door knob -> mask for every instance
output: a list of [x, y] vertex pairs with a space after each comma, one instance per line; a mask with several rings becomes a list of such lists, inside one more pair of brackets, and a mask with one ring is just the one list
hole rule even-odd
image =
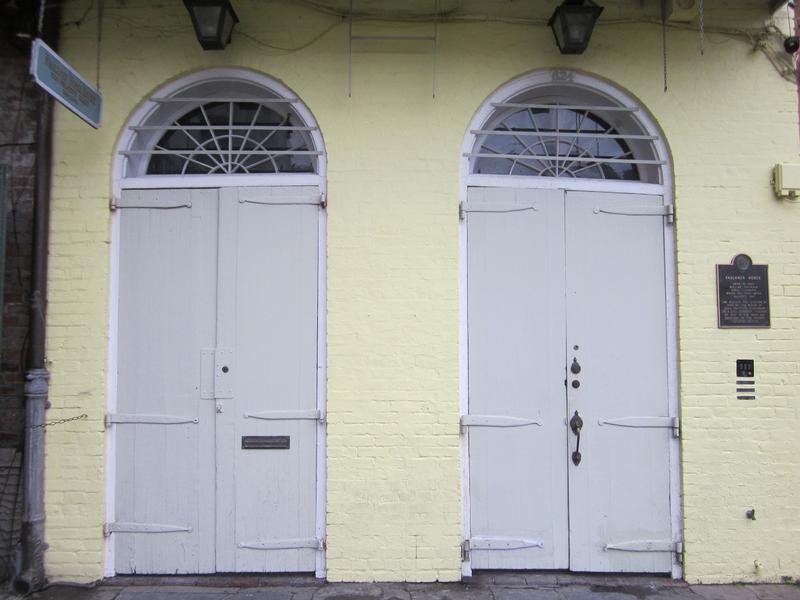
[[574, 357], [572, 363], [570, 367], [570, 371], [574, 374], [578, 375], [581, 371], [581, 367], [576, 358]]
[[583, 425], [583, 421], [579, 414], [577, 410], [576, 410], [573, 416], [569, 421], [570, 427], [574, 434], [580, 436], [580, 431]]

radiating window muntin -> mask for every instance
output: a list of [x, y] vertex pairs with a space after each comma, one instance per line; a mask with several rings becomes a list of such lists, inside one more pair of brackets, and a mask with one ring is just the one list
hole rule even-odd
[[187, 111], [167, 127], [152, 149], [146, 171], [148, 175], [262, 174], [267, 173], [313, 173], [317, 171], [317, 159], [308, 130], [293, 111], [286, 104], [274, 105], [252, 101], [209, 101]]
[[480, 137], [476, 152], [482, 155], [493, 154], [502, 155], [497, 157], [480, 156], [475, 159], [473, 173], [482, 174], [588, 178], [637, 181], [643, 179], [630, 146], [622, 134], [594, 111], [571, 108], [562, 108], [555, 105], [545, 108], [524, 108], [511, 111], [491, 129], [498, 133], [490, 133]]

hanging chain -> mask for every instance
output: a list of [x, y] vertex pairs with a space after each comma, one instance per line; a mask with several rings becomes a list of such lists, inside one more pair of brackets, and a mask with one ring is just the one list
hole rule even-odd
[[46, 422], [42, 424], [33, 426], [29, 429], [44, 428], [51, 426], [59, 425], [70, 422], [79, 420], [88, 419], [88, 414], [82, 414], [77, 416], [55, 420]]
[[699, 26], [700, 46], [700, 50], [701, 56], [704, 55], [704, 45], [705, 41], [704, 36], [704, 0], [699, 0]]
[[45, 0], [40, 0], [38, 16], [37, 27], [37, 37], [41, 38], [43, 33], [44, 19], [46, 5], [45, 7]]

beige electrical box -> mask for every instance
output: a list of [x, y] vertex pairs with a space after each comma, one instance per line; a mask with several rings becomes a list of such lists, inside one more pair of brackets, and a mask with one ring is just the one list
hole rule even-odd
[[782, 198], [789, 198], [794, 199], [800, 197], [800, 165], [796, 164], [780, 163], [775, 165], [773, 173], [773, 182], [776, 195]]

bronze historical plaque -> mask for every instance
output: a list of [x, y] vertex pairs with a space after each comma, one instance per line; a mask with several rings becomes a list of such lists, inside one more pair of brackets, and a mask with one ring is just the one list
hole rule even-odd
[[770, 328], [770, 315], [768, 281], [768, 265], [754, 265], [748, 255], [740, 254], [735, 257], [730, 265], [717, 265], [718, 328]]

